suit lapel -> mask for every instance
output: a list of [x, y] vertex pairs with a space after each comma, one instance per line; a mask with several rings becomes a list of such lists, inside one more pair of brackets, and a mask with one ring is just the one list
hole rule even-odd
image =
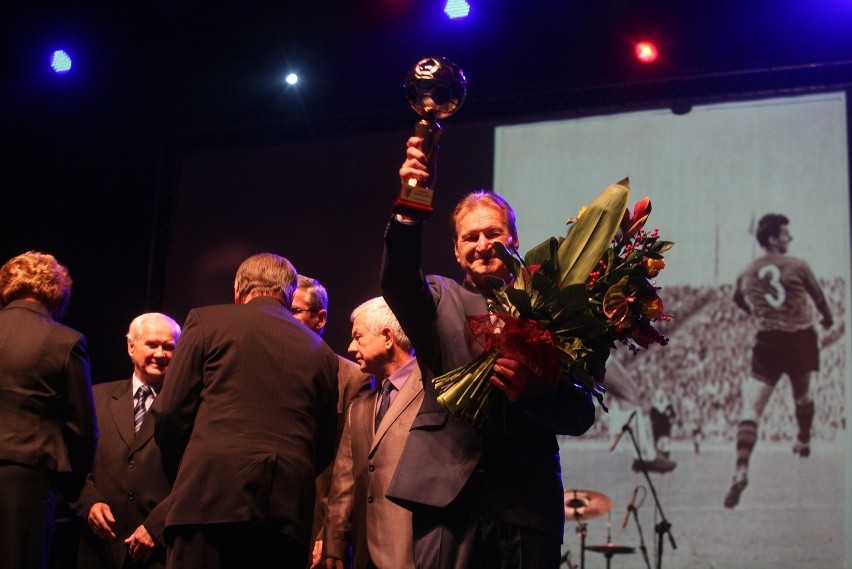
[[111, 398], [109, 404], [110, 411], [118, 433], [126, 445], [130, 447], [135, 437], [134, 427], [132, 387], [132, 380], [127, 380], [119, 383], [111, 394]]
[[422, 389], [422, 385], [421, 376], [419, 368], [415, 366], [410, 376], [388, 409], [383, 420], [371, 442], [370, 452], [373, 452], [391, 424], [395, 422], [404, 411], [410, 406], [417, 395]]

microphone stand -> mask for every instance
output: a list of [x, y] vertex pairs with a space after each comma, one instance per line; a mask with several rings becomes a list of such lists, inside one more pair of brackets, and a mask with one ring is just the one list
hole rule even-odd
[[666, 518], [664, 513], [655, 488], [649, 475], [645, 461], [643, 460], [639, 446], [633, 431], [628, 422], [623, 428], [629, 435], [637, 456], [643, 474], [647, 482], [654, 500], [655, 508], [659, 515], [661, 521], [655, 525], [655, 529], [657, 536], [657, 561], [656, 565], [657, 569], [662, 569], [662, 563], [664, 540], [664, 536], [668, 535], [669, 540], [673, 549], [677, 549], [677, 545], [671, 532], [671, 525]]
[[576, 532], [580, 535], [581, 539], [580, 560], [580, 568], [585, 569], [585, 546], [587, 534], [587, 526], [585, 522], [581, 521], [578, 516], [577, 520], [577, 525]]
[[632, 505], [631, 510], [632, 516], [634, 520], [638, 530], [640, 543], [640, 549], [642, 553], [647, 569], [651, 569], [651, 563], [649, 558], [642, 528], [640, 521], [638, 517], [638, 508]]

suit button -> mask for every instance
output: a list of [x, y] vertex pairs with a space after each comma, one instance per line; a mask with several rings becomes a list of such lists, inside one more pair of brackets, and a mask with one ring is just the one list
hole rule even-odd
[[128, 499], [131, 501], [133, 501], [135, 498], [135, 496], [133, 492], [130, 492], [128, 495]]
[[372, 496], [368, 496], [367, 498], [367, 502], [371, 504], [374, 502], [374, 498]]
[[369, 473], [370, 472], [373, 472], [375, 469], [375, 465], [371, 464], [370, 464], [368, 468]]
[[131, 457], [127, 462], [129, 468], [135, 468], [136, 465], [135, 460], [134, 461]]

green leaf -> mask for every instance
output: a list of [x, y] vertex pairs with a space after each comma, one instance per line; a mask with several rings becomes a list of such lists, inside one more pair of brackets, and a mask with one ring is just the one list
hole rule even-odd
[[564, 286], [586, 282], [590, 273], [595, 267], [612, 241], [623, 217], [629, 198], [629, 178], [607, 187], [587, 208], [557, 250], [557, 256], [560, 273], [559, 285]]
[[527, 252], [524, 257], [524, 261], [527, 266], [534, 265], [540, 265], [547, 261], [555, 258], [555, 253], [559, 244], [564, 239], [562, 238], [550, 237], [550, 238], [541, 243]]
[[502, 242], [495, 241], [492, 246], [496, 255], [510, 271], [514, 278], [517, 278], [521, 269], [521, 262], [516, 255], [509, 251]]
[[588, 305], [587, 294], [584, 285], [572, 285], [558, 290], [551, 300], [553, 305], [552, 316], [552, 322], [558, 326], [564, 326], [563, 322], [573, 318], [579, 313], [586, 309]]
[[520, 318], [532, 318], [532, 303], [529, 295], [526, 291], [512, 288], [505, 289], [506, 296], [511, 303], [516, 309]]
[[652, 248], [653, 252], [661, 253], [666, 251], [670, 249], [674, 246], [674, 242], [658, 240], [654, 244]]

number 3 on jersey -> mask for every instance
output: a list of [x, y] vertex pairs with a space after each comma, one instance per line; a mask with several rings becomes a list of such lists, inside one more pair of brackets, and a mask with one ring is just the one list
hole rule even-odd
[[773, 264], [767, 264], [759, 269], [757, 276], [768, 284], [771, 290], [763, 295], [767, 304], [773, 308], [778, 309], [783, 305], [786, 298], [786, 292], [782, 285], [780, 278], [781, 276], [781, 271], [779, 267]]

